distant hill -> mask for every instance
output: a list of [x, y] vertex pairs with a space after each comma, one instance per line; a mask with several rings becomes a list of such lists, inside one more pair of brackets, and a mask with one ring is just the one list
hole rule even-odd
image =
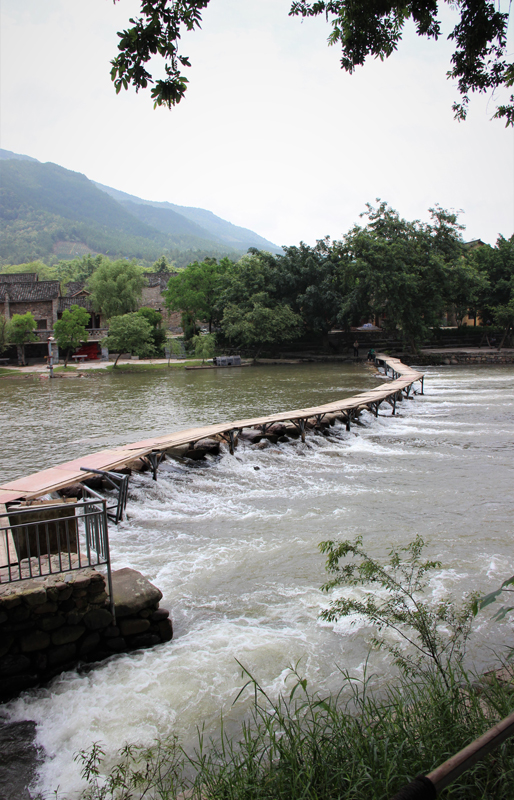
[[25, 160], [35, 162], [39, 161], [32, 157], [20, 154], [17, 154], [11, 151], [0, 149], [0, 160], [6, 160], [10, 159]]
[[[176, 215], [189, 220], [195, 224], [195, 230], [201, 229], [205, 235], [206, 231], [217, 239], [232, 247], [246, 251], [249, 247], [253, 247], [275, 253], [282, 252], [282, 248], [269, 241], [250, 230], [233, 224], [215, 215], [210, 211], [199, 208], [181, 206], [168, 202], [148, 201], [95, 182], [96, 186], [124, 205], [129, 206], [134, 214], [133, 205], [151, 207], [169, 213], [171, 218]], [[165, 214], [160, 219], [165, 220]]]
[[209, 255], [217, 257], [225, 255], [235, 258], [252, 246], [280, 253], [280, 248], [251, 231], [234, 225], [203, 209], [185, 208], [168, 203], [146, 201], [91, 181], [85, 176], [51, 163], [46, 163], [0, 149], [0, 264], [13, 264], [29, 262], [38, 259], [49, 262], [87, 252], [104, 254], [114, 257], [129, 257], [151, 264], [163, 253], [178, 264]]

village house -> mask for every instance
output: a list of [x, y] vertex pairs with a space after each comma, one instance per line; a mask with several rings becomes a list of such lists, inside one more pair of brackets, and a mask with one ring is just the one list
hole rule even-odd
[[[84, 281], [70, 281], [62, 291], [58, 281], [40, 281], [36, 272], [35, 273], [0, 274], [0, 312], [8, 321], [15, 314], [32, 313], [37, 325], [35, 332], [38, 341], [26, 345], [26, 357], [29, 362], [42, 361], [47, 354], [48, 338], [53, 335], [53, 324], [61, 318], [64, 311], [78, 305], [85, 308], [90, 314], [88, 325], [88, 339], [77, 352], [89, 359], [101, 358], [101, 340], [107, 333], [108, 327], [103, 315], [94, 310], [89, 292]], [[175, 332], [180, 330], [180, 312], [170, 312], [166, 309], [164, 293], [171, 274], [145, 273], [146, 284], [142, 291], [141, 306], [152, 308], [163, 315], [163, 326]], [[11, 348], [6, 355], [15, 359], [15, 349]]]
[[165, 298], [164, 294], [167, 289], [167, 285], [171, 276], [178, 273], [145, 273], [145, 277], [147, 285], [143, 287], [141, 303], [141, 307], [149, 307], [161, 313], [163, 317], [163, 324], [165, 328], [175, 333], [181, 332], [181, 312], [169, 311], [165, 305]]

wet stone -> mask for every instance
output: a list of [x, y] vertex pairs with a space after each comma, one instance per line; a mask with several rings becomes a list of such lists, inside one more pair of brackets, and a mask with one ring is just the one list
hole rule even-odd
[[77, 641], [85, 632], [86, 628], [83, 626], [65, 626], [56, 630], [52, 635], [52, 643], [55, 645], [62, 645]]
[[102, 632], [103, 637], [106, 638], [118, 638], [120, 635], [120, 629], [116, 626], [112, 626], [107, 628]]
[[37, 624], [40, 629], [47, 632], [55, 630], [65, 624], [65, 619], [62, 614], [52, 615], [53, 616], [44, 617], [39, 620]]
[[105, 592], [105, 582], [96, 582], [91, 584], [87, 593], [89, 597], [93, 597], [101, 593]]
[[98, 605], [105, 603], [108, 599], [108, 594], [104, 591], [89, 597], [89, 601], [91, 604]]
[[140, 648], [145, 648], [154, 646], [161, 643], [160, 637], [154, 634], [149, 633], [140, 635], [134, 637], [130, 642], [131, 647], [139, 649]]
[[81, 656], [86, 655], [90, 653], [97, 647], [100, 642], [100, 636], [96, 631], [87, 635], [81, 642], [79, 648], [79, 653]]
[[47, 655], [48, 665], [50, 667], [72, 660], [76, 653], [76, 645], [72, 643], [68, 643], [50, 650]]
[[8, 632], [16, 632], [25, 631], [30, 629], [34, 627], [34, 622], [31, 618], [22, 622], [9, 624], [3, 626], [3, 631]]
[[0, 664], [0, 677], [7, 677], [25, 672], [29, 670], [31, 663], [29, 657], [19, 654], [15, 655], [8, 655], [3, 658]]
[[80, 623], [83, 619], [84, 613], [76, 609], [74, 609], [67, 614], [66, 619], [66, 623], [69, 625], [76, 625]]
[[34, 661], [33, 659], [33, 664], [35, 668], [38, 672], [42, 672], [47, 669], [48, 661], [47, 655], [46, 651], [38, 651], [35, 656]]
[[165, 642], [170, 641], [173, 637], [173, 631], [172, 622], [170, 618], [163, 620], [158, 623], [159, 635], [162, 641]]
[[168, 618], [169, 616], [169, 611], [163, 608], [158, 609], [152, 613], [150, 618], [152, 621], [157, 622]]
[[145, 608], [154, 606], [159, 602], [162, 597], [162, 592], [152, 584], [138, 571], [128, 568], [123, 569], [112, 572], [113, 593], [116, 612], [116, 616], [121, 618], [135, 615]]
[[[36, 730], [36, 723], [32, 721], [21, 721], [0, 724], [0, 763], [2, 767], [0, 779], [0, 797], [4, 800], [30, 800], [29, 788], [36, 776], [36, 770], [42, 758], [42, 754], [35, 744]], [[28, 688], [27, 679], [23, 679], [25, 684], [22, 689]]]
[[13, 636], [9, 634], [7, 635], [3, 634], [1, 639], [0, 646], [0, 658], [3, 658], [9, 651], [12, 645], [14, 640]]
[[107, 609], [93, 609], [86, 613], [83, 619], [85, 625], [91, 630], [97, 630], [109, 626], [112, 622], [112, 615]]
[[150, 621], [145, 619], [123, 619], [120, 624], [120, 627], [122, 636], [130, 636], [143, 633], [149, 629], [150, 625]]
[[24, 636], [21, 640], [21, 650], [25, 653], [46, 649], [50, 644], [50, 637], [45, 631], [34, 631]]
[[30, 610], [26, 605], [21, 605], [12, 609], [9, 614], [9, 620], [15, 623], [24, 621], [28, 619], [30, 615]]
[[58, 605], [55, 603], [46, 602], [43, 604], [39, 605], [33, 609], [34, 613], [39, 615], [42, 614], [55, 613], [58, 609]]
[[121, 637], [115, 637], [117, 638], [110, 639], [106, 641], [106, 645], [111, 651], [116, 652], [123, 652], [127, 647], [125, 639]]

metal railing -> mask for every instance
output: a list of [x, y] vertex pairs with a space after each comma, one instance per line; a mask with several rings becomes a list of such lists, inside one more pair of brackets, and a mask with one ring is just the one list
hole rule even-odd
[[[106, 509], [107, 517], [116, 524], [123, 520], [123, 514], [127, 504], [129, 476], [115, 472], [82, 467], [81, 471], [92, 473], [101, 476], [111, 490], [115, 492], [114, 498], [106, 498]], [[87, 500], [90, 496], [99, 500], [104, 499], [102, 495], [97, 492], [83, 483], [82, 487], [83, 499]]]
[[10, 583], [98, 566], [107, 566], [109, 593], [112, 601], [111, 567], [108, 534], [107, 505], [104, 498], [88, 498], [67, 503], [36, 502], [31, 505], [11, 505], [5, 512], [0, 514], [0, 583]]
[[[102, 327], [100, 328], [85, 328], [88, 334], [89, 340], [95, 340], [104, 336], [108, 333], [108, 327]], [[53, 329], [48, 328], [46, 329], [39, 329], [34, 331], [35, 334], [40, 342], [46, 342], [49, 337], [54, 335]]]

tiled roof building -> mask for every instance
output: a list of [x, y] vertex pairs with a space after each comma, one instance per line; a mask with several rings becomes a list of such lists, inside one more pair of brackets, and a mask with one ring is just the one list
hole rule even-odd
[[68, 298], [76, 295], [80, 293], [90, 294], [85, 288], [85, 281], [69, 281], [65, 287], [65, 294]]
[[0, 273], [0, 282], [5, 283], [18, 283], [33, 282], [38, 281], [38, 273]]
[[[4, 282], [0, 275], [0, 302], [4, 302], [5, 295], [8, 294], [10, 304], [18, 303], [44, 301], [52, 301], [58, 298], [60, 294], [60, 286], [59, 281], [10, 282]], [[11, 313], [19, 313], [21, 312], [11, 310]]]

